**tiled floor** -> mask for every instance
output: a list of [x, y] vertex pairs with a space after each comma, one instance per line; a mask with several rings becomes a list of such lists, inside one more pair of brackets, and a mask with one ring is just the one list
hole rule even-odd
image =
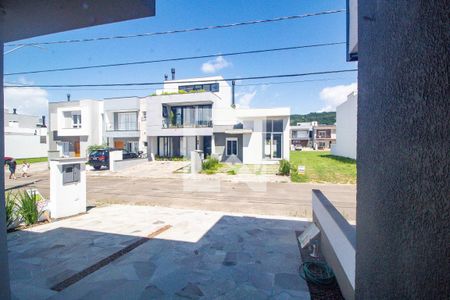
[[[295, 230], [302, 230], [308, 223], [299, 219], [241, 215], [224, 213], [143, 206], [114, 205], [90, 210], [88, 214], [32, 228], [28, 230], [8, 234], [9, 258], [13, 299], [207, 299], [309, 299], [308, 286], [298, 275], [300, 257], [295, 236]], [[168, 224], [173, 227], [60, 292], [53, 291], [49, 288], [144, 236], [149, 234]]]

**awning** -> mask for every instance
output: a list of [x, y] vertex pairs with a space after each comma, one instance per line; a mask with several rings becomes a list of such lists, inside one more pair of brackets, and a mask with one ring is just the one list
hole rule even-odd
[[225, 133], [228, 134], [248, 134], [252, 133], [252, 129], [228, 129], [230, 130], [225, 130]]

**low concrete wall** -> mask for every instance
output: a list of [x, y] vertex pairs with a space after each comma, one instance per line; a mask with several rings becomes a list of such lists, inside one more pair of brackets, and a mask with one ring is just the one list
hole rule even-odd
[[146, 163], [149, 161], [145, 158], [139, 158], [137, 159], [129, 159], [117, 161], [112, 161], [110, 162], [111, 168], [109, 169], [113, 172], [119, 172], [128, 168], [129, 168], [145, 163]]
[[355, 299], [355, 265], [356, 231], [337, 210], [333, 205], [323, 194], [320, 190], [313, 190], [312, 195], [313, 219], [314, 223], [318, 226], [321, 231], [321, 240], [320, 249], [326, 260], [333, 270], [343, 295], [347, 299]]

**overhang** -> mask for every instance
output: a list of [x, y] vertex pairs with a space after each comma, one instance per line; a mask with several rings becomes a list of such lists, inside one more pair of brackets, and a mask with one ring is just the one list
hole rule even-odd
[[229, 130], [225, 130], [225, 134], [251, 134], [253, 131], [250, 129], [227, 129]]

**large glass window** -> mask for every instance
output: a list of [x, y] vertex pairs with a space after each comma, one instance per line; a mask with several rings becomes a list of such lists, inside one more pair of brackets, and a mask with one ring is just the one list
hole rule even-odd
[[196, 106], [179, 106], [171, 107], [171, 113], [169, 117], [164, 119], [164, 124], [169, 124], [176, 127], [211, 127], [212, 125], [211, 119], [212, 119], [212, 105], [198, 105]]
[[135, 112], [125, 112], [121, 113], [117, 113], [117, 130], [137, 130], [137, 113]]
[[283, 130], [283, 120], [266, 120], [265, 125], [265, 131], [266, 131], [263, 135], [263, 158], [268, 159], [282, 159]]

